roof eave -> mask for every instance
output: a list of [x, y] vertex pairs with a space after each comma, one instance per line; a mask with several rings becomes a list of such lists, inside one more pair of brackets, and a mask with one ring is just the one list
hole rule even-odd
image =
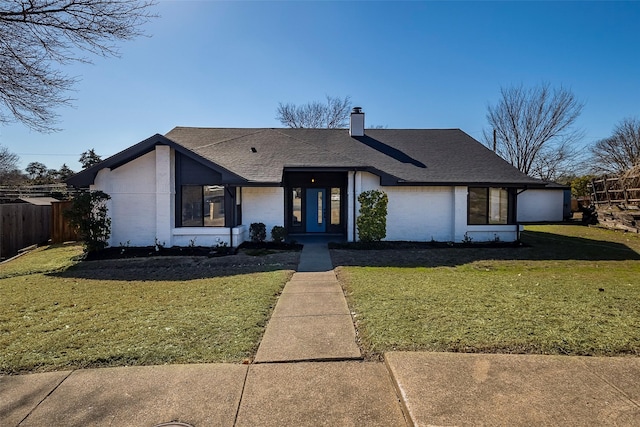
[[225, 183], [242, 184], [248, 182], [245, 178], [238, 175], [185, 148], [164, 136], [159, 134], [156, 134], [132, 146], [68, 178], [65, 182], [77, 188], [87, 188], [95, 182], [95, 178], [99, 171], [106, 168], [115, 169], [133, 160], [154, 150], [157, 145], [164, 145], [169, 146], [178, 152], [193, 159], [210, 168], [222, 173]]
[[479, 187], [495, 187], [518, 188], [547, 188], [545, 183], [528, 183], [506, 182], [480, 182], [458, 181], [416, 181], [398, 180], [392, 184], [381, 184], [384, 186], [395, 186], [393, 185], [402, 186], [456, 186]]

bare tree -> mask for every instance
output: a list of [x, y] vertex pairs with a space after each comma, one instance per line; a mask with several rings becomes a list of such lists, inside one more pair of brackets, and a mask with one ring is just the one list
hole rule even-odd
[[618, 174], [623, 173], [640, 164], [640, 120], [636, 118], [625, 118], [618, 123], [614, 128], [612, 136], [598, 141], [591, 147], [592, 158], [592, 166], [595, 173], [607, 173]]
[[19, 156], [16, 154], [9, 151], [7, 147], [0, 146], [0, 174], [14, 170], [18, 169]]
[[562, 178], [573, 175], [582, 163], [583, 156], [578, 148], [569, 143], [562, 143], [549, 149], [544, 149], [540, 151], [537, 159], [533, 163], [529, 174], [545, 181], [557, 181]]
[[118, 56], [114, 42], [131, 39], [142, 34], [139, 28], [153, 16], [149, 10], [155, 0], [3, 0], [0, 4], [0, 124], [18, 121], [37, 131], [44, 132], [53, 131], [57, 115], [54, 110], [57, 106], [70, 104], [70, 99], [65, 93], [73, 87], [76, 79], [63, 74], [55, 65], [65, 65], [71, 62], [90, 62], [87, 58], [77, 55], [78, 50], [102, 56]]
[[7, 147], [0, 146], [0, 185], [17, 185], [27, 180], [22, 172], [18, 168], [19, 159], [18, 155], [9, 151]]
[[343, 98], [326, 96], [326, 104], [319, 101], [313, 101], [303, 105], [287, 104], [279, 103], [276, 118], [283, 125], [290, 128], [346, 128], [348, 124], [350, 111], [350, 103], [351, 101], [349, 95]]
[[570, 164], [578, 152], [573, 145], [582, 138], [583, 132], [572, 127], [581, 112], [584, 104], [578, 101], [570, 90], [561, 87], [552, 89], [547, 82], [539, 86], [527, 89], [522, 86], [501, 88], [501, 97], [496, 106], [488, 106], [487, 119], [492, 130], [483, 130], [484, 143], [490, 147], [494, 147], [498, 154], [522, 172], [544, 179], [555, 179]]

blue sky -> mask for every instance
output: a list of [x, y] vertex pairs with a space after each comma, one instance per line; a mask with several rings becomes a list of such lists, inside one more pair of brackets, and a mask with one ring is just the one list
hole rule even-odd
[[93, 58], [94, 65], [76, 64], [64, 68], [65, 72], [81, 79], [73, 94], [74, 106], [59, 109], [61, 132], [40, 135], [19, 124], [0, 127], [0, 144], [20, 155], [22, 168], [32, 161], [44, 162], [49, 168], [58, 168], [64, 163], [79, 171], [79, 153], [93, 147], [104, 159], [154, 134], [163, 134], [176, 126], [231, 127], [280, 127], [274, 116], [279, 102], [304, 103], [330, 96], [348, 96], [366, 112], [366, 124], [400, 128], [460, 128], [479, 140], [486, 123], [487, 106], [498, 101], [500, 86], [520, 85], [533, 86], [545, 82], [570, 89], [586, 105], [576, 125], [585, 131], [584, 147], [610, 134], [615, 124], [625, 117], [640, 117], [640, 2], [270, 2], [160, 1], [155, 10], [161, 15], [143, 28], [149, 36], [120, 44], [121, 58]]

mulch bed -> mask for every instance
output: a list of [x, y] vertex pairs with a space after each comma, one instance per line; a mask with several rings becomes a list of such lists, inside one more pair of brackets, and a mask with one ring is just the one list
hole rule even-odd
[[177, 256], [202, 257], [217, 257], [235, 255], [240, 251], [244, 249], [254, 251], [270, 251], [262, 253], [270, 253], [273, 251], [300, 251], [303, 245], [291, 243], [259, 242], [245, 242], [236, 248], [221, 247], [223, 248], [194, 246], [196, 247], [157, 247], [153, 246], [141, 247], [109, 247], [97, 252], [91, 252], [86, 255], [85, 260], [90, 261], [97, 260], [120, 259]]

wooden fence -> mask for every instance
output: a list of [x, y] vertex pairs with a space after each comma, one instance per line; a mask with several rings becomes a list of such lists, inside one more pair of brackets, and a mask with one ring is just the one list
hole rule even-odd
[[604, 176], [594, 180], [588, 185], [591, 193], [591, 203], [595, 205], [598, 216], [598, 220], [599, 224], [606, 227], [635, 232], [640, 232], [640, 174], [634, 173], [629, 173], [616, 177], [612, 177]]
[[50, 235], [51, 213], [51, 206], [38, 206], [25, 203], [18, 203], [14, 204], [0, 204], [0, 260], [12, 257], [17, 254], [19, 250], [34, 244], [46, 243], [49, 239]]
[[58, 184], [34, 185], [22, 185], [12, 186], [0, 185], [0, 201], [4, 201], [6, 203], [10, 203], [22, 197], [43, 197], [68, 198], [76, 192], [75, 188], [69, 187], [65, 184], [60, 183]]
[[636, 205], [640, 204], [640, 175], [623, 175], [619, 177], [608, 177], [606, 175], [598, 179], [594, 179], [588, 186], [591, 191], [591, 200], [595, 205], [610, 204]]
[[71, 201], [60, 201], [52, 203], [51, 208], [52, 208], [51, 215], [51, 239], [52, 243], [61, 243], [69, 241], [74, 241], [78, 240], [78, 236], [77, 231], [70, 226], [63, 213], [71, 207], [73, 202]]

